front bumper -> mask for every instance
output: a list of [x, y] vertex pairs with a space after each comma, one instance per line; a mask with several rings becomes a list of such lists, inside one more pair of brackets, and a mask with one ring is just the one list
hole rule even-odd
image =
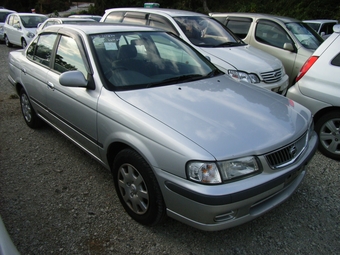
[[279, 94], [284, 95], [287, 93], [289, 81], [289, 78], [287, 74], [285, 74], [279, 82], [273, 83], [267, 83], [261, 82], [259, 85], [259, 86], [267, 89]]
[[291, 196], [301, 183], [306, 173], [306, 166], [313, 156], [317, 147], [317, 135], [314, 133], [304, 153], [291, 165], [282, 170], [272, 170], [272, 173], [264, 172], [256, 176], [239, 181], [218, 185], [204, 185], [187, 181], [156, 168], [156, 172], [167, 208], [167, 212], [168, 216], [198, 229], [209, 231], [215, 231], [225, 229], [239, 225], [254, 219], [272, 209], [283, 202]]

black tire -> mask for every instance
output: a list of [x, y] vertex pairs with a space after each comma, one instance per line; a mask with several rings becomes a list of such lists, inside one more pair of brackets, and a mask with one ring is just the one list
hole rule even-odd
[[12, 45], [9, 40], [6, 34], [4, 37], [6, 46], [8, 47], [12, 47]]
[[21, 44], [21, 45], [24, 50], [27, 46], [27, 43], [25, 39], [23, 38], [22, 37]]
[[336, 160], [340, 160], [340, 111], [334, 111], [329, 113], [328, 113], [323, 116], [316, 122], [315, 129], [318, 135], [319, 139], [319, 144], [318, 148], [321, 153], [328, 157]]
[[151, 168], [145, 160], [135, 151], [131, 149], [125, 149], [119, 152], [114, 161], [112, 170], [113, 172], [113, 177], [116, 191], [121, 203], [126, 211], [133, 219], [141, 224], [151, 226], [155, 225], [163, 221], [166, 216], [165, 204], [156, 178]]
[[28, 96], [24, 89], [21, 89], [20, 94], [20, 100], [21, 110], [25, 121], [27, 125], [31, 128], [37, 128], [41, 127], [43, 123], [42, 121], [37, 115], [32, 107]]

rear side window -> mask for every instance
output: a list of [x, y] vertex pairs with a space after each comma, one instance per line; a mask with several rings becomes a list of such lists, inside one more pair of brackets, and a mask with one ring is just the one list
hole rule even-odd
[[338, 54], [331, 62], [331, 64], [335, 66], [339, 66], [340, 68], [340, 53], [338, 53]]
[[292, 43], [291, 39], [285, 31], [285, 30], [280, 27], [282, 26], [280, 26], [274, 22], [270, 21], [261, 21], [256, 25], [255, 34], [255, 38], [258, 42], [262, 43], [276, 47], [283, 49], [285, 43]]
[[145, 13], [127, 12], [124, 16], [122, 23], [127, 24], [133, 24], [142, 25], [146, 25], [146, 15]]
[[337, 23], [326, 23], [324, 24], [323, 24], [320, 30], [320, 35], [323, 31], [326, 35], [331, 34], [333, 33], [333, 26]]
[[112, 12], [110, 13], [109, 13], [104, 21], [104, 22], [111, 23], [121, 23], [125, 12]]
[[87, 76], [87, 72], [82, 58], [78, 47], [76, 41], [72, 38], [66, 36], [62, 36], [61, 38], [58, 46], [53, 69], [61, 73], [65, 72], [66, 71], [77, 70], [81, 71], [84, 75], [85, 79]]
[[225, 25], [235, 34], [240, 38], [243, 39], [247, 36], [250, 26], [252, 22], [252, 19], [244, 18], [231, 18], [226, 20]]

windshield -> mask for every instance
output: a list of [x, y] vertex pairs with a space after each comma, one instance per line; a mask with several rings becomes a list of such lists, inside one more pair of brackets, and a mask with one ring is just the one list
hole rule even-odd
[[292, 22], [290, 23], [286, 23], [286, 25], [287, 29], [293, 33], [297, 39], [302, 45], [304, 47], [308, 49], [315, 50], [320, 46], [323, 41], [323, 40], [311, 27], [304, 23], [300, 22], [300, 23], [296, 22]]
[[205, 79], [223, 73], [215, 67], [204, 57], [174, 35], [163, 32], [126, 32], [122, 33], [111, 33], [90, 35], [98, 61], [98, 65], [106, 81], [113, 90], [124, 90], [144, 88], [182, 83], [196, 80]]
[[223, 25], [217, 21], [211, 18], [202, 16], [184, 16], [180, 17], [175, 17], [174, 19], [177, 23], [183, 32], [192, 43], [197, 46], [202, 47], [223, 47], [244, 45], [243, 41], [241, 40]]
[[20, 16], [21, 21], [22, 23], [25, 28], [37, 28], [37, 27], [39, 23], [42, 23], [48, 18], [44, 16], [39, 16], [29, 15], [27, 16]]

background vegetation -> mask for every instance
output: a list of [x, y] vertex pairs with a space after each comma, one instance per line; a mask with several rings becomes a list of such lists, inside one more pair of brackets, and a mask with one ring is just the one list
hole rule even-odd
[[[188, 10], [204, 13], [213, 12], [255, 12], [268, 13], [292, 17], [302, 20], [305, 19], [336, 19], [340, 21], [340, 4], [339, 0], [302, 0], [298, 1], [294, 0], [247, 0], [227, 1], [205, 0], [160, 0], [155, 2], [159, 3], [164, 8], [170, 8]], [[28, 0], [22, 1], [4, 0], [0, 0], [0, 5], [19, 12], [31, 12], [31, 9], [36, 9], [37, 13], [49, 14], [66, 10], [72, 5], [78, 4], [69, 0]], [[131, 0], [86, 0], [82, 2], [92, 2], [93, 4], [87, 13], [102, 15], [105, 9], [117, 7], [142, 7], [145, 2], [151, 2], [153, 1]]]

